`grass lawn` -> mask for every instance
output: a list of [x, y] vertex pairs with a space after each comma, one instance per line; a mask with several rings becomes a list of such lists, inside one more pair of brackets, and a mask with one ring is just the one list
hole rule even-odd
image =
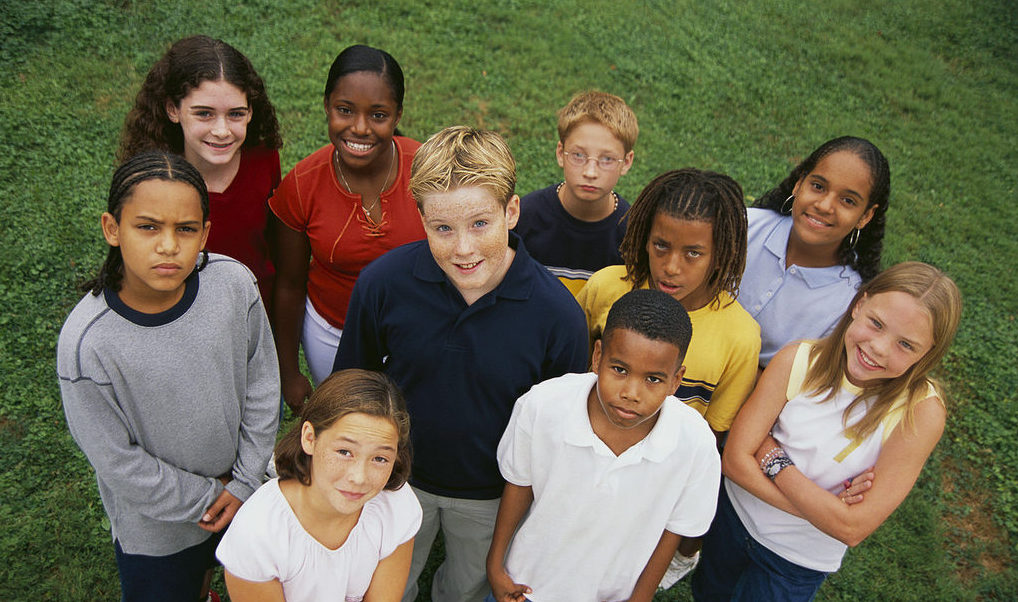
[[[146, 72], [173, 40], [199, 32], [222, 38], [248, 55], [264, 79], [283, 128], [283, 172], [327, 141], [321, 94], [328, 67], [339, 50], [355, 42], [387, 48], [403, 65], [408, 85], [401, 131], [421, 141], [446, 124], [463, 123], [497, 129], [509, 140], [519, 163], [519, 193], [546, 186], [562, 176], [554, 161], [555, 113], [576, 90], [593, 87], [619, 94], [636, 110], [641, 128], [634, 166], [617, 190], [631, 200], [657, 172], [689, 165], [730, 173], [751, 197], [764, 193], [819, 143], [841, 134], [871, 138], [889, 158], [893, 179], [884, 264], [915, 258], [936, 264], [958, 280], [966, 302], [961, 332], [939, 376], [949, 384], [952, 414], [943, 440], [905, 503], [880, 530], [847, 556], [843, 568], [820, 589], [820, 600], [935, 600], [1018, 599], [1018, 413], [1016, 407], [1018, 340], [1018, 144], [1018, 9], [1004, 0], [774, 2], [650, 0], [640, 2], [504, 0], [490, 3], [433, 1], [251, 2], [41, 0], [0, 4], [0, 456], [0, 600], [114, 600], [119, 594], [108, 528], [92, 472], [66, 431], [55, 375], [54, 350], [60, 325], [80, 296], [73, 286], [95, 272], [106, 251], [98, 229], [122, 121]], [[681, 583], [658, 599], [689, 600], [688, 585]]]

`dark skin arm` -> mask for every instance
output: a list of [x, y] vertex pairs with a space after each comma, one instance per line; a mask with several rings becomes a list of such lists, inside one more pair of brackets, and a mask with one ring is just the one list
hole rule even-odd
[[628, 602], [648, 601], [652, 600], [659, 584], [664, 575], [677, 548], [683, 538], [679, 535], [664, 530], [657, 546], [648, 561], [638, 580]]
[[299, 370], [299, 349], [307, 288], [308, 272], [311, 253], [309, 240], [305, 234], [291, 229], [280, 221], [274, 214], [269, 214], [269, 228], [273, 261], [277, 269], [273, 289], [272, 313], [271, 320], [279, 362], [282, 392], [285, 402], [295, 413], [299, 413], [312, 391], [311, 382]]
[[533, 490], [530, 486], [525, 487], [507, 483], [500, 502], [493, 535], [486, 562], [488, 579], [495, 599], [499, 602], [521, 602], [525, 600], [525, 594], [532, 593], [528, 585], [515, 583], [505, 570], [504, 561], [510, 541], [517, 527], [533, 501]]

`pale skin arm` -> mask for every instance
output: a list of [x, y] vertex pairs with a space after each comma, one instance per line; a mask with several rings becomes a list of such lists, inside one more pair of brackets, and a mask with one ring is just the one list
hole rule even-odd
[[285, 602], [282, 585], [279, 580], [275, 579], [265, 582], [255, 582], [242, 579], [232, 574], [228, 570], [224, 570], [224, 578], [231, 602]]
[[754, 390], [734, 420], [722, 457], [722, 472], [728, 478], [765, 502], [793, 515], [802, 516], [781, 491], [761, 470], [756, 455], [787, 402], [785, 394], [796, 349], [794, 344], [785, 347], [774, 356], [760, 377]]
[[414, 540], [413, 537], [399, 546], [387, 557], [381, 560], [376, 568], [364, 598], [364, 602], [398, 602], [402, 597], [410, 570]]
[[874, 481], [864, 500], [857, 504], [846, 505], [836, 496], [822, 489], [792, 466], [781, 471], [773, 482], [792, 505], [817, 528], [849, 546], [856, 546], [878, 528], [903, 501], [913, 486], [930, 454], [942, 435], [946, 419], [946, 410], [938, 398], [930, 397], [918, 403], [915, 409], [915, 430], [906, 429], [900, 422], [883, 446], [874, 469], [882, 478]]
[[311, 248], [306, 234], [293, 230], [281, 222], [274, 214], [270, 213], [268, 227], [271, 234], [272, 259], [277, 271], [273, 286], [272, 323], [280, 369], [281, 387], [285, 402], [295, 412], [299, 412], [312, 391], [311, 382], [300, 372], [298, 352], [303, 321]]
[[628, 602], [639, 602], [652, 600], [675, 552], [683, 538], [679, 535], [665, 530], [639, 578], [630, 597]]
[[487, 557], [487, 575], [496, 602], [524, 602], [525, 595], [532, 592], [531, 588], [524, 584], [515, 584], [505, 569], [504, 562], [509, 543], [519, 523], [528, 510], [534, 499], [532, 487], [507, 483], [500, 502], [490, 548]]

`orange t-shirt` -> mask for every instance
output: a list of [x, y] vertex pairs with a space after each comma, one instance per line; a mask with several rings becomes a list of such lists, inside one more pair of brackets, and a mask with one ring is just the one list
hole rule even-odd
[[284, 178], [269, 203], [271, 210], [284, 224], [308, 237], [311, 251], [307, 288], [309, 298], [316, 311], [336, 328], [343, 328], [350, 295], [360, 271], [370, 262], [394, 247], [426, 237], [420, 215], [409, 189], [411, 162], [421, 143], [408, 138], [396, 136], [394, 140], [399, 154], [398, 174], [393, 184], [381, 194], [381, 222], [376, 223], [364, 216], [360, 196], [347, 192], [338, 182], [332, 158], [334, 147], [330, 144], [316, 151], [298, 163]]

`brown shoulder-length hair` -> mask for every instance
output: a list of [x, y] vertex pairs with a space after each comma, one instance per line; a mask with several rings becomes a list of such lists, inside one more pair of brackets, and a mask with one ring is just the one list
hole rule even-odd
[[[818, 392], [830, 390], [822, 401], [828, 401], [834, 397], [846, 373], [847, 359], [844, 343], [845, 334], [853, 320], [852, 311], [863, 297], [888, 292], [903, 292], [915, 298], [931, 316], [933, 345], [922, 357], [899, 377], [881, 380], [864, 388], [845, 410], [843, 417], [846, 433], [851, 438], [864, 438], [873, 433], [901, 396], [906, 395], [906, 409], [903, 420], [906, 428], [914, 428], [914, 411], [917, 404], [927, 397], [928, 383], [933, 385], [942, 401], [944, 397], [941, 386], [929, 376], [930, 371], [939, 364], [950, 346], [958, 327], [962, 311], [961, 295], [955, 283], [939, 269], [921, 262], [904, 262], [888, 268], [860, 287], [851, 304], [829, 336], [817, 342], [810, 354], [810, 365], [805, 378], [803, 389]], [[846, 423], [848, 417], [854, 408], [863, 402], [870, 405], [861, 420], [850, 426]]]
[[322, 433], [344, 416], [355, 413], [361, 413], [390, 420], [397, 429], [398, 439], [396, 460], [385, 490], [396, 490], [403, 486], [409, 477], [411, 460], [409, 418], [403, 397], [395, 383], [384, 374], [360, 369], [347, 369], [332, 374], [314, 391], [305, 407], [301, 418], [275, 446], [275, 464], [280, 480], [295, 479], [307, 487], [311, 484], [312, 457], [305, 452], [301, 444], [301, 433], [304, 422], [310, 423], [316, 433]]
[[269, 100], [262, 80], [246, 56], [233, 47], [221, 40], [202, 35], [182, 39], [173, 44], [148, 73], [126, 118], [117, 155], [122, 161], [141, 151], [154, 149], [183, 154], [184, 140], [181, 124], [170, 121], [166, 111], [167, 100], [179, 107], [182, 100], [205, 81], [225, 81], [239, 88], [246, 96], [252, 114], [243, 147], [263, 146], [270, 149], [280, 149], [282, 141], [274, 108]]

